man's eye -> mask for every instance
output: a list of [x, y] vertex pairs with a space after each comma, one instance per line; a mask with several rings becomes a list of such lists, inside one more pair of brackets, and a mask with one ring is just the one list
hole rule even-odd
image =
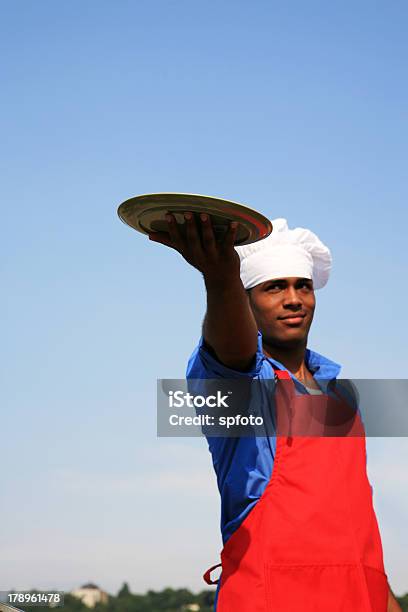
[[270, 284], [272, 285], [268, 285], [267, 288], [268, 291], [272, 290], [273, 291], [277, 291], [281, 289], [281, 285], [279, 284]]

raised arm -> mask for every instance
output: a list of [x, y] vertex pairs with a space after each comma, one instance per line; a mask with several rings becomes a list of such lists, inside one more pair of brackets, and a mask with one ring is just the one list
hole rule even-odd
[[231, 368], [244, 371], [249, 368], [255, 356], [257, 345], [257, 326], [250, 307], [248, 298], [240, 278], [240, 266], [239, 257], [234, 247], [237, 224], [232, 222], [228, 231], [222, 241], [216, 241], [209, 216], [204, 214], [200, 215], [201, 232], [198, 230], [194, 216], [191, 212], [185, 212], [186, 236], [182, 236], [175, 218], [171, 213], [167, 215], [169, 233], [157, 232], [149, 235], [150, 239], [176, 249], [188, 263], [197, 269], [203, 274], [207, 295], [207, 310], [203, 325], [203, 335], [205, 341], [223, 364]]

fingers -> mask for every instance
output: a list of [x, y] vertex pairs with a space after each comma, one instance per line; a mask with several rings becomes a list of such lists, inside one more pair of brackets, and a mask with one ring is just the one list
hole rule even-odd
[[[166, 217], [168, 232], [154, 232], [148, 235], [151, 240], [173, 248], [180, 252], [187, 261], [194, 264], [202, 261], [204, 256], [200, 237], [193, 214], [189, 212], [184, 213], [185, 223], [185, 235], [183, 235], [175, 217], [172, 213], [167, 213]], [[211, 240], [211, 233], [208, 238]], [[212, 233], [211, 226], [209, 231]]]
[[166, 217], [168, 227], [168, 231], [172, 242], [172, 246], [181, 253], [184, 253], [186, 246], [185, 241], [181, 235], [178, 225], [175, 218], [173, 214], [169, 213], [165, 215]]
[[216, 262], [221, 254], [225, 256], [231, 255], [234, 251], [234, 246], [236, 238], [238, 226], [238, 222], [231, 222], [227, 231], [222, 241], [217, 242], [215, 236], [211, 221], [211, 217], [205, 213], [200, 213], [200, 227], [201, 231], [199, 233], [194, 214], [188, 211], [184, 213], [185, 223], [185, 237], [181, 234], [180, 227], [172, 213], [166, 214], [166, 218], [168, 227], [168, 232], [154, 232], [148, 235], [151, 240], [173, 248], [181, 253], [186, 260], [196, 266], [200, 266], [205, 264], [205, 262]]
[[204, 250], [209, 257], [214, 259], [217, 255], [217, 251], [216, 242], [210, 216], [204, 213], [200, 214], [202, 237], [202, 241]]
[[186, 223], [186, 232], [188, 248], [191, 255], [196, 262], [202, 261], [204, 255], [200, 237], [197, 228], [194, 216], [191, 212], [185, 212], [184, 216]]
[[233, 250], [237, 233], [238, 223], [234, 221], [229, 224], [230, 225], [223, 242], [223, 252], [227, 254], [228, 253], [229, 253]]

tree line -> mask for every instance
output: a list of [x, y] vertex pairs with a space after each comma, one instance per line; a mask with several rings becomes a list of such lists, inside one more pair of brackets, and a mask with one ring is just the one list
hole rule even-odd
[[[196, 610], [200, 612], [213, 612], [215, 594], [215, 590], [205, 590], [195, 594], [187, 589], [178, 589], [166, 588], [161, 591], [150, 590], [143, 594], [131, 594], [128, 584], [124, 583], [116, 596], [109, 595], [107, 603], [97, 603], [94, 608], [90, 609], [79, 599], [68, 593], [64, 595], [64, 605], [61, 612], [105, 612], [187, 612]], [[26, 612], [50, 612], [50, 607], [26, 607], [16, 605]], [[396, 598], [404, 612], [408, 612], [408, 592], [404, 596]]]

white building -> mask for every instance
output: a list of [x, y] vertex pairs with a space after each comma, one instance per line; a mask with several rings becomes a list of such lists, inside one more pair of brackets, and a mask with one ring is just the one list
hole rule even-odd
[[100, 589], [96, 584], [88, 583], [75, 590], [71, 591], [70, 594], [79, 599], [88, 607], [93, 608], [98, 602], [107, 603], [108, 601], [108, 593]]

